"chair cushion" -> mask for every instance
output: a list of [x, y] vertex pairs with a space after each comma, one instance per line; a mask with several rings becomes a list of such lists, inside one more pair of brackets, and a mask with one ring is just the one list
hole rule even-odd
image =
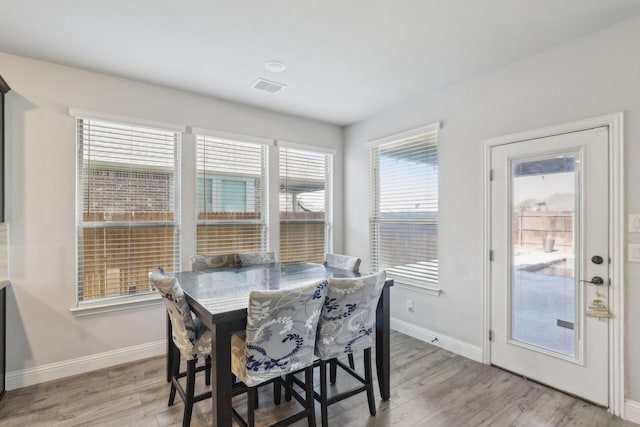
[[207, 328], [205, 324], [201, 322], [199, 318], [195, 318], [194, 322], [196, 329], [196, 340], [193, 344], [193, 348], [192, 353], [193, 357], [206, 357], [211, 354], [212, 340], [212, 336], [211, 331]]
[[238, 255], [234, 253], [235, 254], [211, 255], [195, 255], [191, 257], [192, 271], [200, 271], [209, 269], [237, 267], [240, 263]]
[[321, 316], [315, 351], [315, 354], [323, 360], [331, 359], [345, 353], [349, 353], [371, 347], [373, 339], [373, 326], [377, 304], [384, 285], [386, 276], [384, 271], [378, 273], [357, 278], [329, 278], [329, 288]]
[[357, 257], [335, 254], [326, 254], [325, 257], [324, 265], [330, 267], [339, 269], [348, 270], [355, 272], [358, 272], [361, 261], [361, 259]]
[[232, 365], [231, 369], [234, 374], [237, 377], [246, 384], [247, 379], [246, 370], [246, 331], [240, 331], [232, 334], [231, 339], [231, 345], [232, 357], [231, 361]]
[[243, 253], [239, 254], [239, 258], [240, 264], [244, 266], [251, 265], [258, 265], [276, 263], [276, 257], [274, 252], [256, 252], [254, 253]]
[[314, 346], [318, 321], [329, 284], [324, 280], [297, 287], [283, 290], [257, 291], [250, 292], [246, 333], [232, 335], [232, 372], [248, 386], [255, 386], [273, 378], [297, 371], [312, 364], [314, 359]]

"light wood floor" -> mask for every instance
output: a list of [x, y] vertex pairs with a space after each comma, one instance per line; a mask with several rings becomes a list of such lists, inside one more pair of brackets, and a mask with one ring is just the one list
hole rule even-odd
[[[365, 394], [361, 394], [329, 407], [330, 427], [395, 426], [617, 426], [639, 427], [611, 415], [606, 410], [493, 367], [486, 366], [398, 333], [392, 333], [392, 396], [388, 402], [378, 401], [378, 415], [369, 417]], [[169, 385], [165, 382], [164, 359], [157, 357], [8, 392], [0, 403], [0, 426], [133, 426], [180, 426], [183, 406], [178, 397], [176, 405], [167, 408]], [[204, 401], [195, 405], [192, 423], [194, 427], [209, 425], [211, 421], [210, 402]], [[261, 391], [259, 420], [266, 421], [271, 417], [271, 391], [269, 387]], [[347, 385], [348, 377], [338, 376], [339, 386]], [[233, 400], [240, 407], [245, 407], [244, 396]], [[282, 404], [278, 412], [290, 410], [290, 404]], [[361, 368], [361, 362], [356, 358], [356, 366]], [[301, 421], [296, 426], [304, 426], [307, 422]]]

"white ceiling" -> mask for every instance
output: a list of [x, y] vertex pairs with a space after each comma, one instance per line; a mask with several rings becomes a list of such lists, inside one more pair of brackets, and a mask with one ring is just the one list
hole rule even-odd
[[[163, 85], [342, 125], [350, 124], [391, 108], [403, 101], [514, 61], [636, 15], [640, 14], [640, 0], [260, 0], [0, 0], [0, 51], [16, 54]], [[286, 84], [288, 88], [275, 95], [257, 91], [250, 86], [260, 77]], [[264, 62], [273, 59], [284, 61], [288, 67], [282, 74], [265, 71]]]

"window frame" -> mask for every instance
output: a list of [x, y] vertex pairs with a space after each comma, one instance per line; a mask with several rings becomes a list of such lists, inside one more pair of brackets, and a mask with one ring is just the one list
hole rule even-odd
[[[378, 259], [381, 255], [380, 240], [377, 235], [381, 224], [416, 225], [436, 226], [437, 233], [436, 238], [439, 243], [439, 205], [434, 216], [421, 218], [410, 218], [406, 217], [390, 218], [380, 212], [380, 161], [379, 150], [383, 147], [389, 148], [395, 144], [400, 145], [411, 139], [436, 132], [436, 148], [439, 152], [439, 131], [441, 127], [440, 121], [432, 124], [413, 129], [371, 141], [366, 145], [369, 151], [369, 247], [371, 263], [371, 272], [376, 271], [380, 268]], [[404, 287], [428, 294], [437, 295], [441, 293], [439, 270], [439, 258], [433, 266], [423, 268], [425, 272], [434, 272], [435, 276], [434, 280], [418, 280], [407, 275], [387, 269], [387, 273], [399, 287]], [[439, 173], [438, 169], [435, 186], [438, 192]]]
[[[227, 225], [231, 226], [242, 225], [259, 225], [261, 239], [258, 246], [261, 251], [268, 251], [270, 246], [269, 233], [271, 221], [269, 217], [270, 208], [269, 173], [269, 152], [274, 144], [273, 140], [251, 136], [221, 132], [198, 128], [193, 128], [191, 132], [195, 138], [194, 156], [196, 180], [195, 199], [194, 205], [195, 211], [195, 228], [196, 252], [201, 253], [198, 248], [198, 227], [210, 225]], [[248, 183], [251, 179], [246, 177], [231, 175], [220, 177], [201, 175], [199, 159], [199, 138], [212, 139], [231, 145], [235, 143], [261, 147], [261, 188], [260, 219], [198, 219], [199, 214], [198, 189], [200, 179], [210, 179], [212, 192], [211, 199], [211, 209], [217, 206], [222, 208], [222, 193], [217, 199], [213, 193], [218, 182], [222, 189], [222, 182], [226, 179]], [[255, 201], [255, 185], [253, 196], [245, 188], [245, 201], [248, 206], [250, 201]], [[205, 200], [205, 213], [207, 212]], [[229, 252], [236, 252], [234, 249]]]
[[[173, 269], [179, 269], [181, 264], [182, 228], [181, 214], [182, 146], [182, 136], [186, 129], [184, 126], [156, 121], [126, 117], [106, 113], [94, 112], [70, 107], [69, 115], [73, 117], [76, 131], [75, 151], [76, 161], [76, 216], [75, 227], [76, 231], [75, 246], [75, 305], [70, 310], [79, 316], [114, 311], [157, 303], [161, 299], [152, 286], [146, 291], [84, 299], [81, 294], [86, 291], [85, 286], [83, 252], [82, 244], [87, 230], [94, 229], [116, 229], [126, 227], [133, 229], [143, 229], [152, 226], [167, 226], [172, 228], [173, 242]], [[85, 183], [84, 156], [85, 144], [78, 129], [83, 121], [95, 121], [116, 126], [129, 126], [163, 132], [173, 133], [173, 168], [163, 171], [158, 167], [157, 173], [169, 172], [172, 177], [173, 189], [167, 202], [173, 207], [172, 220], [146, 220], [142, 221], [110, 220], [106, 212], [102, 221], [84, 220]], [[148, 168], [145, 172], [151, 172]]]
[[[266, 146], [263, 159], [265, 167], [262, 196], [263, 220], [256, 221], [264, 225], [262, 243], [264, 250], [276, 251], [280, 260], [279, 163], [279, 147], [330, 155], [330, 164], [325, 169], [325, 182], [327, 186], [325, 193], [325, 218], [324, 222], [325, 252], [333, 252], [334, 204], [334, 170], [336, 150], [332, 148], [303, 144], [245, 135], [184, 126], [177, 124], [80, 109], [71, 107], [68, 111], [77, 130], [77, 119], [85, 119], [112, 122], [118, 125], [130, 125], [134, 127], [145, 127], [174, 132], [178, 142], [175, 147], [174, 180], [175, 205], [172, 212], [174, 219], [173, 225], [177, 233], [173, 262], [178, 272], [187, 268], [188, 258], [197, 251], [198, 174], [184, 163], [184, 159], [194, 159], [194, 165], [197, 161], [196, 135], [203, 135], [246, 143], [258, 143]], [[120, 311], [161, 304], [161, 299], [157, 292], [150, 291], [132, 295], [127, 294], [111, 297], [80, 300], [78, 282], [82, 260], [80, 256], [81, 243], [79, 230], [81, 230], [83, 189], [82, 177], [82, 162], [79, 151], [80, 140], [76, 136], [76, 206], [75, 273], [76, 277], [75, 296], [75, 303], [70, 309], [74, 316], [79, 317]], [[107, 225], [117, 226], [114, 220]]]
[[281, 178], [280, 169], [282, 165], [280, 161], [281, 149], [289, 149], [300, 152], [306, 152], [325, 156], [324, 182], [325, 186], [324, 193], [324, 220], [314, 220], [304, 221], [293, 219], [282, 219], [281, 215], [280, 196], [280, 184], [278, 188], [277, 212], [276, 216], [279, 223], [279, 234], [278, 238], [279, 244], [278, 252], [281, 256], [283, 247], [282, 236], [282, 225], [296, 223], [324, 223], [324, 248], [323, 259], [325, 253], [333, 253], [334, 237], [334, 169], [336, 150], [328, 148], [302, 144], [281, 140], [277, 140], [277, 146], [278, 150], [275, 154], [278, 165], [278, 173], [277, 175], [278, 183]]

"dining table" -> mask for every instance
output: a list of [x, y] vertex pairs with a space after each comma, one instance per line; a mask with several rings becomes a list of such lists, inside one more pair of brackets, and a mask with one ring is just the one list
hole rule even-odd
[[[231, 368], [231, 334], [246, 329], [247, 309], [250, 290], [285, 289], [332, 277], [337, 278], [357, 277], [361, 274], [347, 270], [343, 270], [312, 263], [297, 262], [295, 263], [274, 263], [268, 264], [172, 273], [184, 290], [187, 301], [195, 315], [210, 329], [212, 336], [211, 362], [212, 406], [212, 425], [222, 427], [232, 426], [232, 392], [233, 380]], [[377, 306], [375, 325], [375, 347], [377, 375], [381, 398], [387, 401], [390, 397], [390, 288], [393, 284], [393, 279], [387, 279]], [[167, 320], [167, 342], [172, 343], [170, 321]], [[167, 351], [168, 357], [173, 352]]]

